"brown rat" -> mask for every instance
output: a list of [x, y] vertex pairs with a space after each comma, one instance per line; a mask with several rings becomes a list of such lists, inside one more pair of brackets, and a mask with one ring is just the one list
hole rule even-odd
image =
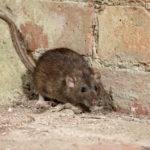
[[0, 12], [0, 18], [4, 20], [8, 24], [10, 28], [13, 41], [15, 44], [16, 49], [22, 61], [25, 65], [33, 74], [34, 81], [35, 85], [36, 88], [39, 93], [39, 99], [37, 103], [37, 105], [41, 105], [44, 101], [44, 97], [52, 98], [64, 103], [68, 103], [68, 102], [74, 105], [79, 105], [87, 107], [85, 108], [90, 108], [90, 107], [98, 102], [99, 91], [100, 75], [100, 74], [94, 72], [88, 65], [81, 55], [77, 53], [72, 50], [65, 48], [61, 48], [50, 50], [46, 52], [40, 57], [36, 63], [36, 67], [34, 67], [30, 61], [25, 53], [21, 42], [20, 35], [20, 34], [16, 26], [12, 20], [7, 16]]
[[100, 75], [96, 74], [94, 74], [94, 71], [90, 68], [81, 55], [69, 49], [65, 48], [57, 48], [59, 49], [50, 50], [40, 57], [36, 64], [36, 68], [35, 68], [33, 76], [34, 76], [35, 85], [39, 93], [43, 96], [49, 97], [60, 101], [65, 103], [68, 102], [74, 104], [74, 105], [79, 104], [83, 104], [87, 107], [89, 107], [97, 103], [99, 93], [98, 86], [100, 78]]

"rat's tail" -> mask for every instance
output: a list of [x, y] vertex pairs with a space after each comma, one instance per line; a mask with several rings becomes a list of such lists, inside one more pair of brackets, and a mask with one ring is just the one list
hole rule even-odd
[[0, 11], [0, 18], [6, 22], [9, 26], [11, 33], [13, 43], [19, 56], [21, 60], [24, 64], [26, 68], [32, 72], [34, 71], [34, 67], [32, 63], [30, 61], [27, 55], [24, 51], [25, 48], [23, 47], [20, 35], [20, 33], [17, 28], [14, 22], [7, 16]]

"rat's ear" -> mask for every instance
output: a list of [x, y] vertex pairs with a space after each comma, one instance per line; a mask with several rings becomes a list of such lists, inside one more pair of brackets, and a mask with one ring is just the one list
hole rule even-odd
[[94, 79], [95, 79], [97, 83], [99, 83], [101, 78], [101, 75], [98, 69], [93, 67], [90, 67], [90, 68], [92, 71], [94, 75]]
[[66, 76], [66, 77], [65, 81], [66, 79], [66, 85], [71, 88], [74, 88], [76, 80], [76, 78], [71, 76]]

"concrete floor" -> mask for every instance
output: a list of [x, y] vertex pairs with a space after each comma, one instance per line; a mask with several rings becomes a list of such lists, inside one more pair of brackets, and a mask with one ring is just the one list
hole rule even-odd
[[[51, 108], [45, 112], [38, 114], [34, 113], [34, 105], [36, 101], [23, 101], [22, 103], [18, 103], [11, 105], [1, 105], [0, 110], [0, 149], [15, 150], [42, 150], [40, 149], [49, 150], [72, 150], [85, 149], [93, 150], [91, 146], [98, 145], [111, 145], [109, 144], [133, 145], [143, 147], [150, 148], [150, 119], [143, 116], [138, 117], [124, 114], [114, 113], [114, 112], [103, 114], [99, 112], [87, 113], [76, 115], [70, 110], [66, 109], [59, 112], [57, 112], [55, 107]], [[126, 150], [122, 148], [121, 150]], [[133, 150], [134, 148], [129, 149]]]

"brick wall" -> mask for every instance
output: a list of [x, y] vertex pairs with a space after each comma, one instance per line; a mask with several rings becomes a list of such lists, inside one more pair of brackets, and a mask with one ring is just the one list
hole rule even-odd
[[91, 64], [99, 68], [102, 74], [102, 81], [106, 89], [112, 88], [114, 101], [117, 106], [117, 110], [123, 112], [131, 112], [137, 114], [142, 114], [146, 115], [150, 114], [150, 39], [150, 0], [75, 0], [10, 0], [1, 0], [0, 3], [2, 8], [9, 13], [22, 33], [25, 40], [28, 46], [34, 53], [34, 55], [44, 49], [49, 49], [59, 47], [67, 47], [73, 49], [88, 58], [92, 58]]

